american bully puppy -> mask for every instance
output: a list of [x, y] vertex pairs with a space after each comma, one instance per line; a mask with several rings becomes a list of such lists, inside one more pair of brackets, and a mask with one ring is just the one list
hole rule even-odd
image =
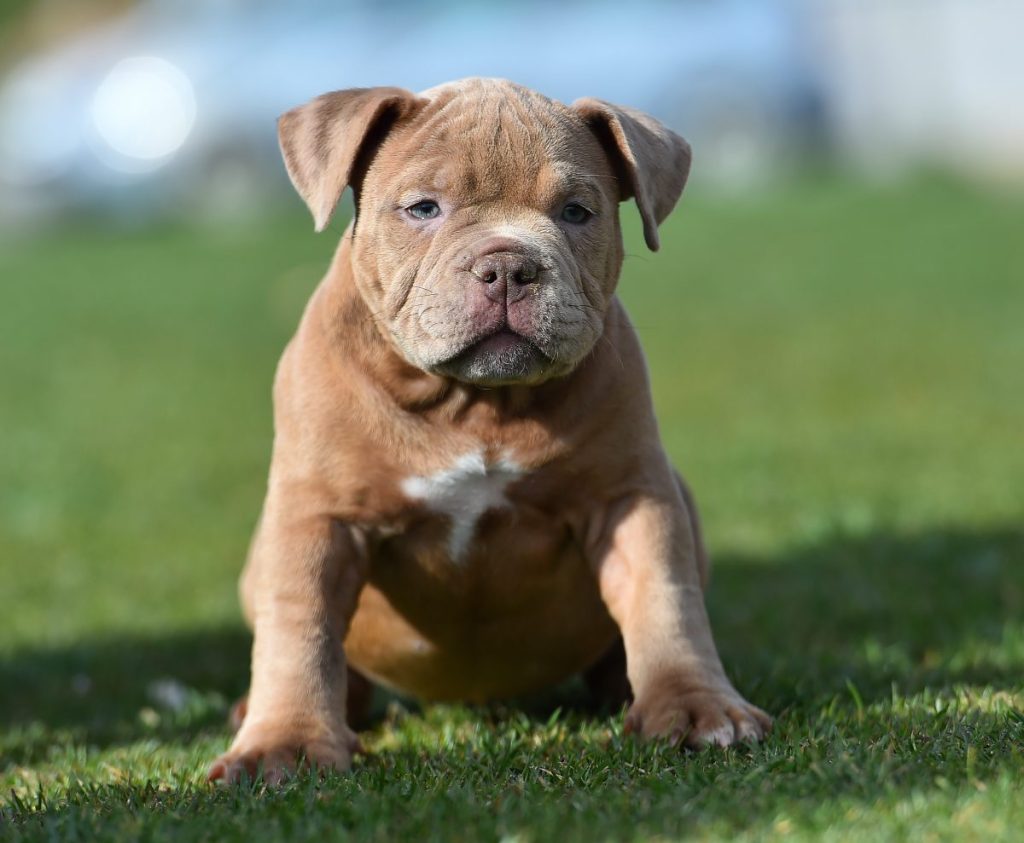
[[268, 492], [240, 588], [244, 612], [254, 631], [251, 690], [234, 743], [209, 769], [213, 781], [256, 775], [278, 781], [304, 759], [322, 767], [348, 769], [357, 741], [345, 713], [348, 686], [364, 694], [367, 679], [423, 699], [481, 701], [534, 691], [585, 669], [622, 646], [633, 700], [624, 723], [628, 731], [698, 746], [760, 739], [771, 719], [734, 690], [716, 652], [703, 599], [707, 563], [694, 502], [660, 442], [639, 341], [615, 293], [624, 255], [617, 204], [634, 197], [650, 249], [659, 248], [658, 227], [680, 197], [691, 164], [688, 143], [645, 114], [590, 98], [566, 106], [506, 81], [469, 79], [415, 94], [393, 88], [346, 90], [324, 95], [280, 118], [279, 137], [288, 172], [322, 232], [347, 185], [354, 191], [356, 214], [279, 365], [274, 390], [275, 434]]

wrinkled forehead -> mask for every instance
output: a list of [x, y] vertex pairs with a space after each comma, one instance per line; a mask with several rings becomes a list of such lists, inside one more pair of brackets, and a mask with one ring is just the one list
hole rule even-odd
[[459, 201], [498, 201], [528, 203], [554, 201], [563, 196], [597, 200], [597, 193], [614, 189], [612, 170], [596, 138], [573, 111], [532, 91], [505, 84], [478, 80], [470, 88], [457, 85], [426, 92], [429, 103], [410, 121], [393, 132], [380, 152], [389, 162], [386, 186], [392, 193], [427, 191]]

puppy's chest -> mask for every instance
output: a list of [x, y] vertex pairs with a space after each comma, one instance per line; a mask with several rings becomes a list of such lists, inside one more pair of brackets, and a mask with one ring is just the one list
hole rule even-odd
[[532, 473], [509, 450], [497, 455], [489, 455], [482, 449], [465, 452], [441, 467], [421, 474], [409, 473], [400, 480], [400, 489], [413, 511], [422, 516], [439, 520], [445, 534], [443, 543], [450, 562], [463, 563], [475, 544], [479, 543], [482, 523], [491, 513], [503, 513], [507, 520], [514, 520], [519, 507], [510, 493], [511, 489], [530, 482]]

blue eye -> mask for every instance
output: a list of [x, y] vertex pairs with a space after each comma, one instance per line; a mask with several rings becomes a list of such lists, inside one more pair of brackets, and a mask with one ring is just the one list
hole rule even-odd
[[406, 208], [407, 212], [416, 219], [427, 220], [437, 217], [440, 212], [439, 204], [431, 200], [425, 200], [416, 203]]
[[584, 223], [594, 214], [579, 203], [571, 202], [564, 207], [561, 214], [561, 219], [566, 222], [577, 225]]

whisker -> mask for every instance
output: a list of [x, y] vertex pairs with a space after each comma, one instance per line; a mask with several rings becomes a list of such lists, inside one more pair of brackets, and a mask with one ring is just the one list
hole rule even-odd
[[612, 350], [616, 357], [622, 370], [624, 371], [626, 367], [625, 366], [624, 361], [617, 347], [606, 334], [602, 333], [598, 341], [602, 341], [606, 342]]

